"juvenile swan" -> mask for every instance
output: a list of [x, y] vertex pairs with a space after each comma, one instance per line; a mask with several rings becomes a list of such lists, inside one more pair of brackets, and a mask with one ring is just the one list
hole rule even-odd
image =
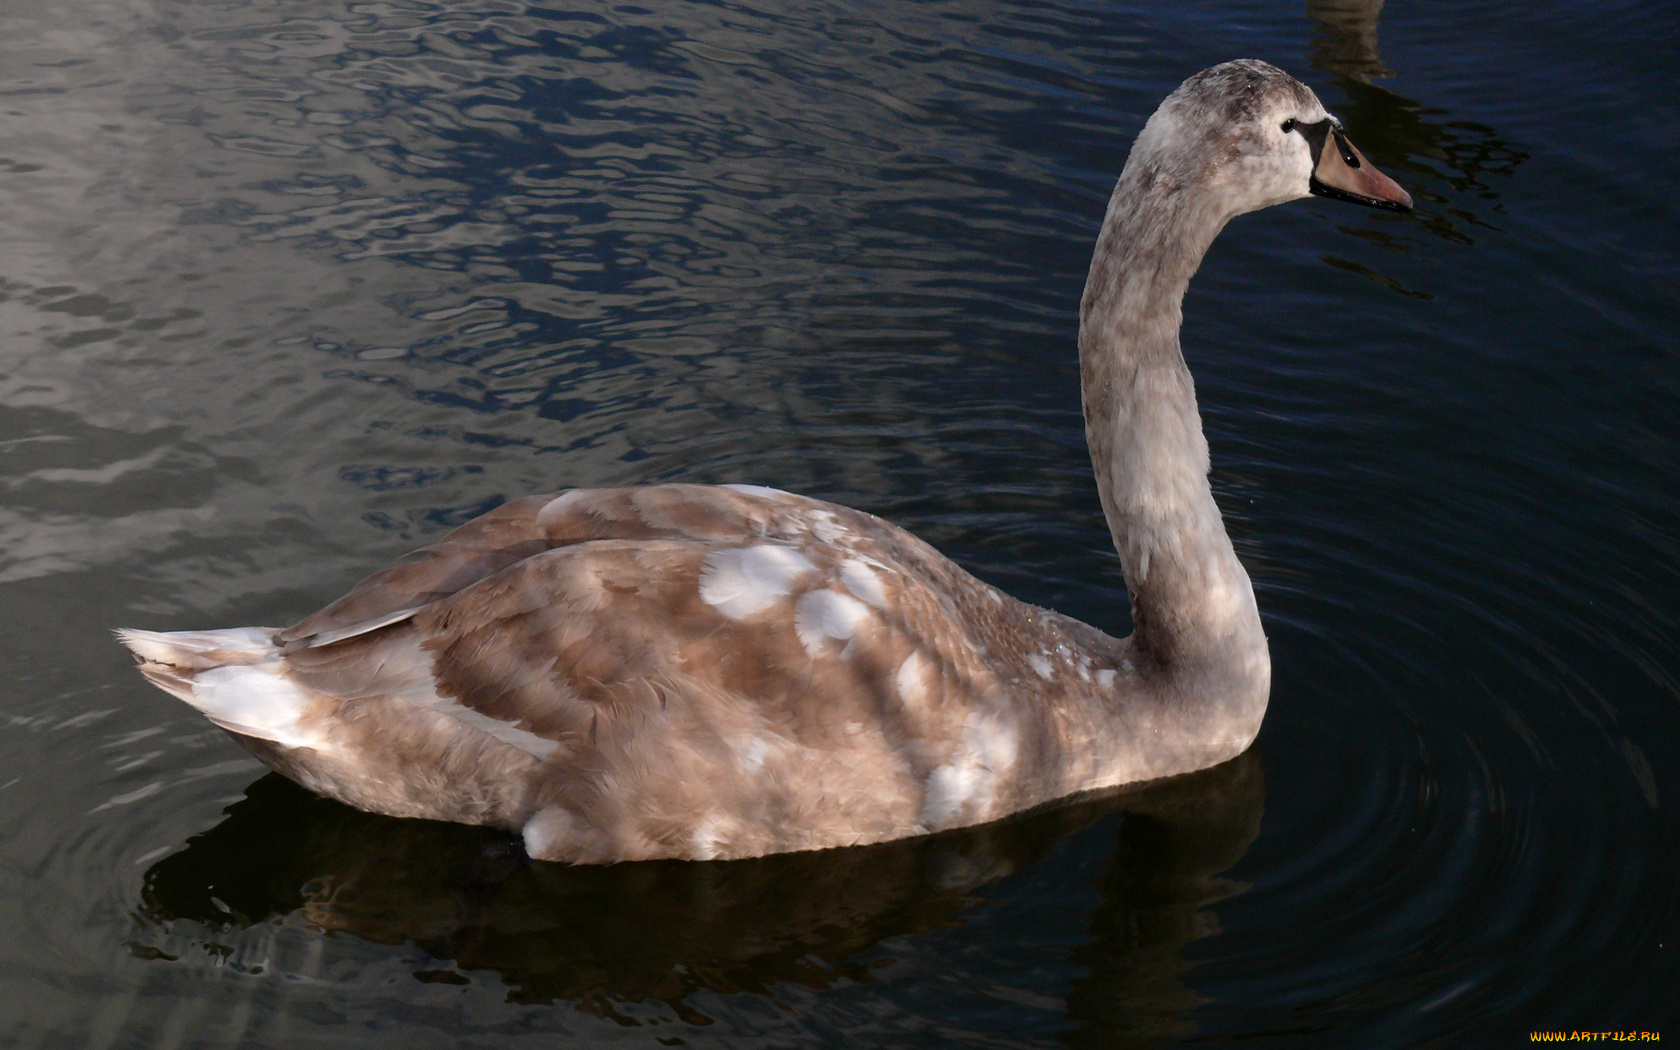
[[291, 627], [168, 633], [120, 630], [148, 680], [200, 710], [265, 763], [314, 791], [374, 812], [493, 825], [519, 831], [532, 858], [588, 864], [656, 858], [720, 859], [869, 843], [985, 822], [1073, 793], [1193, 771], [1234, 757], [1253, 741], [1267, 704], [1271, 666], [1253, 592], [1210, 492], [1208, 451], [1178, 338], [1182, 294], [1209, 245], [1232, 216], [1313, 194], [1406, 212], [1410, 196], [1366, 161], [1309, 89], [1269, 64], [1245, 59], [1195, 74], [1165, 100], [1140, 132], [1107, 209], [1082, 300], [1079, 342], [1086, 428], [1096, 481], [1130, 596], [1136, 632], [1124, 640], [999, 593], [906, 532], [865, 513], [764, 487], [679, 485], [570, 491], [515, 500], [461, 527], [411, 562], [371, 575], [334, 603]]

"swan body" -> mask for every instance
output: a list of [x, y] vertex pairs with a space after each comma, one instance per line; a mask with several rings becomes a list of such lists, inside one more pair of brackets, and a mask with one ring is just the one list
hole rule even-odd
[[1079, 343], [1087, 434], [1099, 489], [1132, 602], [1135, 632], [1125, 640], [1001, 594], [898, 527], [858, 511], [762, 487], [677, 485], [569, 491], [515, 500], [461, 527], [408, 563], [371, 575], [341, 599], [289, 628], [162, 633], [120, 630], [147, 679], [199, 709], [267, 764], [313, 790], [373, 812], [495, 825], [520, 832], [532, 858], [585, 863], [657, 858], [721, 859], [876, 842], [997, 819], [1075, 793], [1194, 771], [1238, 755], [1256, 736], [1267, 702], [1271, 667], [1251, 585], [1233, 551], [1207, 482], [1208, 452], [1178, 338], [1182, 293], [1209, 244], [1231, 216], [1315, 192], [1383, 207], [1410, 208], [1405, 192], [1367, 165], [1308, 89], [1268, 64], [1242, 60], [1192, 76], [1162, 104], [1138, 137], [1107, 210], [1082, 303]]

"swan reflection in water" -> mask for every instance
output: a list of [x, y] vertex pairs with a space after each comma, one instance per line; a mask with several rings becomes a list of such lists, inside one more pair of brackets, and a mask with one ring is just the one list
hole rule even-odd
[[1314, 24], [1310, 62], [1314, 69], [1333, 73], [1366, 83], [1373, 79], [1392, 77], [1396, 73], [1382, 61], [1378, 46], [1378, 19], [1385, 0], [1306, 0], [1306, 15]]
[[723, 862], [662, 861], [575, 867], [527, 861], [514, 838], [489, 829], [370, 815], [318, 797], [272, 773], [253, 784], [222, 821], [146, 871], [134, 953], [158, 960], [231, 960], [260, 955], [271, 973], [277, 953], [245, 950], [274, 936], [275, 919], [314, 938], [342, 931], [382, 945], [412, 945], [429, 957], [413, 976], [427, 982], [468, 983], [492, 971], [512, 1002], [569, 1003], [588, 1013], [629, 1022], [623, 1006], [657, 999], [692, 1023], [709, 1021], [687, 1000], [697, 991], [770, 995], [784, 983], [815, 989], [870, 980], [880, 942], [961, 926], [982, 888], [1033, 867], [1075, 833], [1113, 837], [1112, 852], [1094, 887], [1102, 901], [1086, 916], [1086, 940], [1067, 960], [1084, 971], [1067, 997], [1066, 1012], [1083, 1030], [1188, 1032], [1179, 1015], [1198, 1000], [1182, 982], [1184, 945], [1218, 927], [1207, 908], [1242, 887], [1219, 876], [1242, 856], [1258, 834], [1263, 798], [1262, 765], [1252, 750], [1228, 763], [1193, 775], [1059, 806], [996, 824], [878, 845]]
[[[1510, 177], [1529, 156], [1485, 124], [1453, 117], [1448, 111], [1426, 106], [1373, 81], [1397, 76], [1378, 51], [1378, 23], [1384, 0], [1307, 0], [1304, 13], [1314, 26], [1309, 62], [1316, 71], [1331, 75], [1343, 97], [1332, 108], [1349, 126], [1357, 128], [1373, 162], [1408, 186], [1418, 205], [1409, 224], [1452, 243], [1474, 244], [1475, 229], [1495, 227], [1502, 208], [1497, 182]], [[1396, 291], [1423, 299], [1431, 295], [1402, 287], [1390, 278], [1344, 258], [1328, 256], [1330, 264], [1362, 274]], [[1386, 228], [1365, 227], [1356, 235], [1395, 251], [1408, 250], [1404, 236]]]

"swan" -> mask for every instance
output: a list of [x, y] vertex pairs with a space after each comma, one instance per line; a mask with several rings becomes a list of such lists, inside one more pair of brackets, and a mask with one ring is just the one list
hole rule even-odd
[[1410, 211], [1410, 196], [1366, 161], [1311, 90], [1271, 64], [1241, 59], [1194, 74], [1167, 97], [1138, 134], [1108, 206], [1082, 297], [1078, 343], [1087, 438], [1098, 488], [1131, 601], [1134, 632], [1124, 640], [1000, 593], [903, 530], [867, 513], [769, 488], [680, 484], [568, 491], [517, 499], [477, 518], [291, 627], [119, 633], [149, 681], [198, 709], [264, 763], [313, 791], [372, 812], [497, 826], [519, 834], [530, 858], [588, 864], [657, 858], [728, 859], [878, 842], [982, 823], [1078, 793], [1181, 774], [1227, 761], [1250, 746], [1268, 703], [1271, 664], [1252, 586], [1233, 550], [1208, 483], [1209, 455], [1179, 339], [1182, 294], [1212, 241], [1232, 216], [1314, 194], [1391, 210]]

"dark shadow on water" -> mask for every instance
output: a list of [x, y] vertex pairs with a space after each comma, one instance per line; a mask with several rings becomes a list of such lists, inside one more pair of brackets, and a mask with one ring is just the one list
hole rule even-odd
[[1247, 887], [1220, 875], [1239, 861], [1258, 835], [1265, 792], [1259, 758], [1252, 750], [1236, 760], [1185, 781], [1149, 789], [1134, 798], [1114, 800], [1126, 815], [1117, 833], [1112, 859], [1096, 885], [1102, 902], [1087, 914], [1088, 941], [1073, 951], [1071, 960], [1086, 972], [1070, 991], [1066, 1011], [1076, 1026], [1063, 1035], [1069, 1045], [1093, 1050], [1156, 1045], [1161, 1041], [1194, 1035], [1196, 1027], [1183, 1013], [1205, 1002], [1183, 980], [1192, 963], [1183, 956], [1188, 943], [1219, 932], [1210, 904], [1240, 894]]
[[1306, 0], [1306, 14], [1315, 26], [1310, 62], [1313, 68], [1363, 82], [1376, 78], [1392, 77], [1395, 73], [1382, 61], [1378, 46], [1378, 18], [1385, 0]]
[[1336, 81], [1346, 100], [1333, 107], [1363, 142], [1371, 142], [1370, 155], [1381, 168], [1403, 179], [1419, 202], [1413, 218], [1432, 234], [1458, 243], [1473, 243], [1474, 228], [1495, 229], [1497, 213], [1503, 210], [1496, 180], [1508, 179], [1528, 155], [1501, 137], [1495, 129], [1470, 121], [1445, 119], [1447, 111], [1429, 108], [1382, 87], [1339, 76]]
[[778, 984], [818, 989], [870, 980], [869, 949], [883, 941], [962, 925], [979, 889], [1041, 862], [1063, 839], [1080, 832], [1114, 835], [1113, 857], [1096, 886], [1103, 902], [1088, 915], [1089, 939], [1070, 961], [1086, 969], [1066, 1007], [1081, 1031], [1178, 1031], [1177, 1014], [1197, 1001], [1181, 982], [1183, 945], [1213, 928], [1206, 906], [1240, 889], [1217, 875], [1241, 858], [1258, 833], [1264, 790], [1260, 761], [1252, 753], [1212, 770], [1153, 786], [1077, 802], [994, 825], [877, 846], [714, 863], [654, 862], [574, 868], [527, 861], [514, 838], [486, 829], [368, 815], [320, 798], [272, 773], [253, 784], [221, 823], [146, 871], [135, 953], [152, 959], [174, 957], [148, 943], [173, 940], [171, 926], [183, 921], [213, 930], [210, 941], [237, 942], [243, 930], [280, 919], [388, 945], [412, 944], [432, 958], [414, 976], [428, 982], [468, 983], [472, 971], [495, 971], [514, 1002], [569, 1002], [588, 1013], [634, 1023], [619, 1006], [659, 999], [688, 1022], [709, 1021], [685, 1001], [695, 992], [772, 994]]
[[[1379, 55], [1377, 22], [1384, 0], [1308, 0], [1304, 10], [1314, 26], [1310, 63], [1315, 70], [1331, 75], [1346, 101], [1333, 107], [1379, 167], [1402, 180], [1420, 204], [1413, 219], [1431, 234], [1460, 243], [1473, 243], [1472, 227], [1492, 228], [1501, 206], [1492, 177], [1509, 178], [1528, 155], [1504, 139], [1495, 129], [1476, 122], [1448, 119], [1449, 112], [1427, 107], [1371, 81], [1396, 75]], [[1399, 239], [1368, 231], [1365, 238], [1400, 248]], [[1347, 260], [1329, 259], [1333, 264], [1374, 276]]]

